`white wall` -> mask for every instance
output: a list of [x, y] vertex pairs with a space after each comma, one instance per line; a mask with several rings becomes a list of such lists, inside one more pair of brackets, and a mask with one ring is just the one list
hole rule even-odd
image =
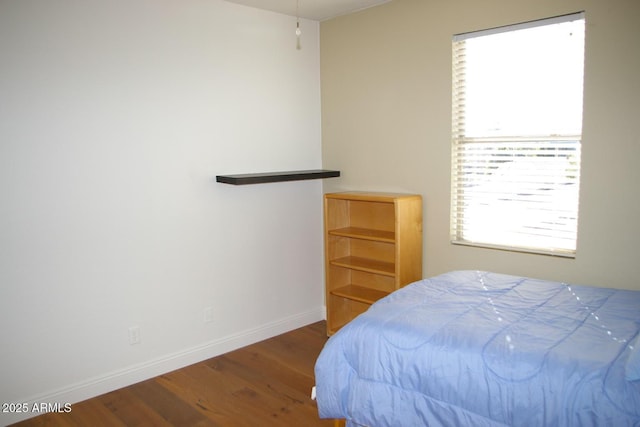
[[[636, 129], [640, 111], [640, 47], [640, 3], [636, 0], [482, 0], [395, 0], [381, 6], [321, 23], [321, 50], [323, 167], [342, 170], [340, 181], [326, 181], [324, 191], [352, 189], [416, 192], [424, 196], [424, 275], [429, 276], [456, 269], [479, 269], [579, 283], [640, 290], [640, 267], [637, 244], [640, 238], [640, 199], [636, 197], [640, 174], [640, 137]], [[449, 236], [451, 141], [451, 37], [456, 34], [581, 11], [586, 12], [586, 35], [582, 169], [579, 225], [576, 259], [568, 259], [451, 245]]]
[[[323, 317], [323, 293], [321, 181], [308, 181], [235, 187], [214, 182], [216, 174], [321, 168], [318, 22], [303, 21], [303, 50], [295, 50], [295, 18], [215, 0], [57, 0], [0, 1], [0, 402], [74, 402], [317, 320]], [[131, 346], [128, 341], [128, 327], [140, 326], [141, 344]], [[206, 307], [212, 307], [213, 322], [202, 321]], [[1, 424], [19, 419], [2, 413]]]

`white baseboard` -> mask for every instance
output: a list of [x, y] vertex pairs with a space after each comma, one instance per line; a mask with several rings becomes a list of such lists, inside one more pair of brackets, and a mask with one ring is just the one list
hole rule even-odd
[[[63, 388], [45, 393], [22, 401], [30, 409], [42, 403], [53, 404], [57, 403], [62, 407], [67, 403], [71, 404], [83, 401], [157, 376], [228, 352], [325, 319], [326, 315], [324, 307], [319, 308], [275, 321], [220, 338], [212, 341], [171, 354], [73, 384]], [[29, 410], [25, 413], [0, 413], [0, 424], [5, 426], [26, 419], [40, 415], [40, 413]]]

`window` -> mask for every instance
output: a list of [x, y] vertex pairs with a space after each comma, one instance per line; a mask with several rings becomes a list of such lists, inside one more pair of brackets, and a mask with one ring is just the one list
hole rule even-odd
[[455, 36], [453, 42], [452, 185], [451, 238], [453, 243], [574, 257], [576, 251], [582, 127], [582, 104], [584, 57], [584, 13], [580, 13]]

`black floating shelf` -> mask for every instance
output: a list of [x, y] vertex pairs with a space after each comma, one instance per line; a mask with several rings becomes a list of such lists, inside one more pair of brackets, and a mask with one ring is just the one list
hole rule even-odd
[[340, 177], [340, 171], [330, 170], [301, 170], [299, 171], [287, 171], [264, 173], [241, 174], [229, 175], [220, 175], [216, 176], [216, 181], [222, 183], [237, 185], [255, 184], [266, 183], [291, 181], [317, 179]]

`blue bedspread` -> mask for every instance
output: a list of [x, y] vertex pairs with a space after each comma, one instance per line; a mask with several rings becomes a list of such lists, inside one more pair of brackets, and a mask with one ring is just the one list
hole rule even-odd
[[321, 418], [346, 418], [349, 425], [384, 426], [640, 426], [640, 381], [627, 378], [627, 361], [631, 360], [640, 328], [640, 292], [580, 286], [477, 271], [458, 271], [413, 283], [379, 301], [329, 339], [315, 366], [318, 410]]

